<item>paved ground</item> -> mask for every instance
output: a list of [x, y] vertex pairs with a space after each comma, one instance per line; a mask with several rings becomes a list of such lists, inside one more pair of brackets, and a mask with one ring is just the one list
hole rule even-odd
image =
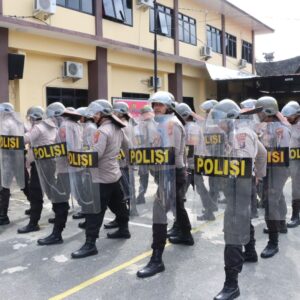
[[[111, 300], [126, 299], [144, 300], [153, 299], [195, 299], [202, 300], [211, 299], [221, 289], [224, 280], [223, 259], [222, 210], [218, 211], [218, 216], [215, 222], [206, 223], [194, 222], [194, 234], [196, 245], [191, 247], [168, 245], [164, 254], [165, 272], [148, 279], [142, 280], [136, 278], [136, 271], [148, 261], [150, 253], [151, 225], [149, 214], [146, 210], [140, 212], [142, 216], [132, 219], [131, 229], [132, 239], [124, 241], [114, 241], [106, 239], [106, 232], [102, 229], [100, 239], [97, 243], [99, 255], [80, 260], [74, 260], [70, 259], [70, 253], [79, 248], [84, 240], [83, 232], [77, 227], [77, 222], [70, 218], [67, 228], [64, 233], [64, 244], [46, 247], [37, 246], [36, 240], [47, 235], [51, 230], [51, 226], [47, 222], [48, 217], [52, 216], [50, 203], [46, 203], [41, 222], [41, 231], [21, 236], [16, 233], [17, 228], [26, 224], [28, 219], [24, 214], [24, 210], [29, 207], [21, 192], [15, 192], [12, 196], [10, 211], [11, 225], [0, 227], [0, 299], [75, 299], [107, 299]], [[280, 235], [280, 253], [273, 258], [266, 260], [260, 259], [258, 263], [245, 265], [240, 278], [241, 299], [247, 299], [251, 300], [262, 299], [282, 300], [289, 299], [300, 299], [300, 268], [299, 264], [300, 234], [300, 228], [290, 230], [287, 235]], [[259, 218], [255, 220], [257, 236], [257, 249], [260, 253], [266, 243], [266, 236], [262, 234], [263, 224], [262, 210]], [[285, 193], [288, 200], [290, 195], [290, 182], [288, 182]], [[189, 201], [188, 206], [193, 209], [193, 204]], [[194, 221], [193, 210], [189, 211]], [[107, 218], [112, 217], [107, 213]]]

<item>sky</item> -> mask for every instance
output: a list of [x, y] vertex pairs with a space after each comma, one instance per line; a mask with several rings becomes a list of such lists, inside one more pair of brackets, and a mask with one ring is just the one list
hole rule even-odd
[[227, 0], [236, 6], [237, 6], [275, 30], [275, 32], [270, 34], [256, 36], [256, 60], [263, 62], [265, 61], [263, 53], [274, 52], [275, 61], [286, 59], [297, 56], [300, 56], [300, 0]]

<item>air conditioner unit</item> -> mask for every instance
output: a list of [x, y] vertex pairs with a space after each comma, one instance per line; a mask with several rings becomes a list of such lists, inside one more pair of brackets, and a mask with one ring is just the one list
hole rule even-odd
[[[154, 76], [151, 76], [149, 80], [149, 87], [154, 88], [155, 84], [155, 80]], [[161, 78], [158, 77], [156, 78], [157, 88], [159, 88], [161, 87]]]
[[247, 60], [243, 59], [240, 60], [238, 65], [240, 69], [245, 68], [247, 65]]
[[78, 79], [82, 79], [83, 77], [83, 64], [81, 63], [66, 61], [65, 63], [64, 61], [63, 72], [63, 77], [66, 78]]
[[154, 7], [153, 0], [137, 0], [137, 5], [141, 6], [142, 7]]
[[205, 57], [206, 58], [211, 58], [212, 56], [212, 48], [208, 46], [205, 46], [201, 47], [200, 51], [200, 55]]
[[38, 18], [40, 19], [47, 20], [51, 15], [55, 14], [56, 10], [56, 0], [35, 0], [34, 3], [34, 8], [33, 15]]

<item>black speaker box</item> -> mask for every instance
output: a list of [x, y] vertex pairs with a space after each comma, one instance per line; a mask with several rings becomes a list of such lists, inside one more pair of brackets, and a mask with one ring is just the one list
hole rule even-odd
[[9, 76], [9, 80], [20, 79], [24, 78], [23, 77], [24, 63], [25, 59], [25, 55], [8, 53], [8, 66]]

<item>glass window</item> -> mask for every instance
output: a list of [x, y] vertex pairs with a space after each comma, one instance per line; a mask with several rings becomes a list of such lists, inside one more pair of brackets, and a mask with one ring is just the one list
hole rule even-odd
[[82, 6], [81, 8], [83, 12], [90, 13], [88, 14], [93, 14], [93, 1], [88, 1], [82, 0], [81, 4]]
[[225, 43], [226, 51], [226, 55], [233, 57], [236, 57], [236, 37], [233, 36], [227, 33], [225, 35]]
[[132, 25], [132, 0], [103, 0], [103, 17], [113, 21], [121, 22], [128, 25]]
[[247, 62], [252, 64], [252, 44], [248, 43], [249, 42], [242, 41], [242, 59], [245, 59]]
[[[189, 43], [195, 45], [197, 44], [196, 29], [196, 20], [189, 17], [181, 14], [179, 14], [179, 21], [178, 19], [179, 27], [179, 40], [183, 42]], [[180, 32], [181, 30], [182, 32], [182, 33]]]
[[105, 16], [110, 17], [115, 17], [113, 2], [110, 0], [103, 0], [104, 12]]
[[206, 26], [207, 34], [207, 45], [212, 48], [213, 51], [215, 52], [222, 53], [222, 47], [221, 38], [222, 36], [221, 31], [209, 25]]
[[75, 10], [86, 13], [90, 14], [94, 14], [93, 3], [94, 5], [94, 0], [57, 0], [56, 3], [59, 6], [63, 6], [63, 7]]
[[80, 4], [79, 0], [68, 0], [68, 7], [72, 9], [79, 10], [80, 8]]
[[[157, 23], [156, 21], [157, 27], [157, 33], [165, 36], [172, 37], [173, 37], [173, 13], [172, 9], [165, 7], [161, 5], [157, 5], [158, 14], [157, 15]], [[150, 32], [154, 32], [154, 10], [152, 7], [150, 10]]]

